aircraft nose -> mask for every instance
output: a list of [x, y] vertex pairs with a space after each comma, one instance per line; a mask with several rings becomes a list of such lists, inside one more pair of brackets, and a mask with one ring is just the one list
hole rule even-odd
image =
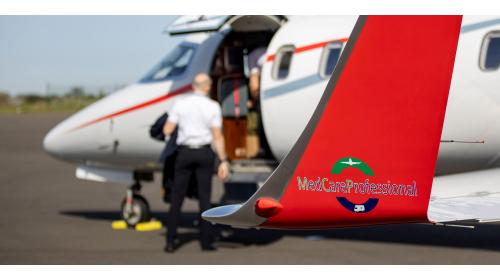
[[[57, 158], [62, 159], [70, 160], [82, 145], [82, 137], [77, 135], [75, 136], [68, 132], [69, 128], [71, 128], [74, 124], [74, 117], [71, 117], [58, 124], [49, 131], [46, 135], [43, 141], [43, 148], [48, 154]], [[79, 121], [78, 119], [75, 121]]]
[[106, 137], [108, 135], [101, 132], [108, 127], [104, 124], [96, 124], [90, 127], [86, 127], [85, 130], [74, 129], [89, 119], [85, 111], [81, 111], [78, 113], [69, 117], [58, 124], [48, 132], [43, 140], [43, 149], [50, 155], [61, 160], [73, 162], [80, 162], [83, 160], [90, 160], [97, 156], [97, 157], [109, 152], [112, 146]]
[[62, 142], [61, 140], [62, 136], [57, 126], [56, 127], [50, 130], [45, 137], [43, 141], [43, 147], [46, 152], [51, 155], [55, 157], [62, 157], [63, 153]]

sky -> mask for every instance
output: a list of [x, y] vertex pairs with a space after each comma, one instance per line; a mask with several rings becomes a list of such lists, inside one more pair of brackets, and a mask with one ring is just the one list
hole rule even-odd
[[34, 92], [45, 93], [48, 85], [49, 90], [57, 92], [76, 86], [82, 86], [91, 91], [103, 88], [107, 90], [135, 82], [164, 57], [178, 40], [163, 33], [164, 29], [177, 17], [173, 16], [0, 16], [0, 91], [5, 91], [13, 95]]

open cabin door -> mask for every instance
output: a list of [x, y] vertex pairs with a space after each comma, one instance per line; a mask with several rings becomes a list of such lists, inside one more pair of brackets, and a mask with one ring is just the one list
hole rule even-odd
[[225, 25], [231, 26], [232, 29], [240, 31], [253, 31], [271, 28], [276, 25], [280, 26], [282, 22], [286, 21], [286, 17], [277, 15], [255, 15], [251, 16], [247, 15], [240, 15], [236, 16], [232, 15], [190, 15], [188, 16], [180, 16], [171, 24], [167, 27], [165, 32], [173, 36], [178, 35], [202, 32], [218, 31]]
[[259, 118], [260, 111], [257, 110], [258, 94], [250, 95], [249, 84], [250, 71], [249, 64], [250, 53], [257, 49], [265, 49], [258, 56], [265, 55], [265, 51], [275, 33], [287, 20], [284, 16], [270, 15], [214, 15], [208, 16], [197, 15], [193, 16], [179, 16], [165, 31], [172, 36], [205, 32], [218, 32], [225, 37], [218, 47], [212, 60], [212, 66], [209, 73], [214, 81], [211, 96], [221, 104], [223, 119], [223, 129], [227, 152], [229, 159], [234, 160], [254, 159], [258, 157], [262, 140], [266, 136], [256, 130], [260, 129]]
[[[258, 60], [265, 56], [267, 48], [275, 33], [285, 21], [283, 17], [271, 16], [253, 15], [249, 16], [231, 16], [221, 28], [226, 33], [225, 38], [217, 50], [212, 69], [211, 74], [216, 86], [213, 90], [212, 97], [221, 103], [223, 119], [223, 128], [227, 154], [229, 159], [236, 160], [256, 159], [265, 156], [261, 151], [261, 144], [265, 139], [265, 135], [259, 132], [259, 122], [260, 116], [258, 92], [255, 91], [255, 83], [260, 80], [258, 76], [259, 71], [252, 71], [251, 67], [256, 67]], [[254, 81], [253, 92], [250, 86], [250, 80]]]

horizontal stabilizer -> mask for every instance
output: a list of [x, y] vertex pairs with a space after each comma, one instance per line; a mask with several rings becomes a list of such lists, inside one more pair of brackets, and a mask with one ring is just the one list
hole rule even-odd
[[474, 220], [483, 223], [496, 222], [500, 221], [500, 169], [496, 168], [487, 170], [462, 173], [458, 174], [439, 176], [434, 179], [433, 188], [429, 205], [428, 216], [430, 221], [436, 223], [441, 223]]

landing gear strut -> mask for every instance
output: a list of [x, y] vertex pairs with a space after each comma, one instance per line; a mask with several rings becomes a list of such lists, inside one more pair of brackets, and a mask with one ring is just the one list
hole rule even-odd
[[132, 227], [141, 222], [148, 222], [151, 218], [151, 213], [149, 205], [146, 199], [142, 196], [139, 193], [142, 187], [140, 183], [137, 182], [128, 188], [126, 196], [123, 200], [121, 206], [121, 212], [122, 218], [128, 225]]

